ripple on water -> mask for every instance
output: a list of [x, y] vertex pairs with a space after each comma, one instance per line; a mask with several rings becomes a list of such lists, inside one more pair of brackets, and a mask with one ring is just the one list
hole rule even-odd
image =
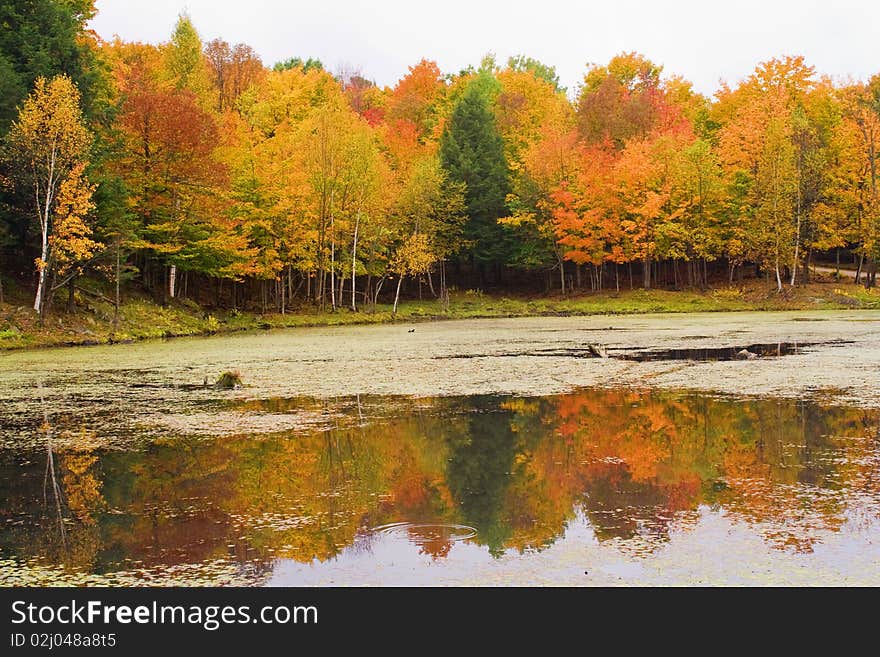
[[374, 534], [383, 535], [403, 538], [420, 547], [439, 541], [449, 543], [463, 541], [474, 538], [477, 534], [477, 530], [467, 525], [448, 523], [422, 523], [398, 522], [375, 527], [370, 532]]

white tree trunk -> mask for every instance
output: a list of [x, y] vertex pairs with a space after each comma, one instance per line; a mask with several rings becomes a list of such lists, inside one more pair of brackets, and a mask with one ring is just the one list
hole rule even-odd
[[336, 309], [335, 278], [335, 236], [333, 233], [333, 218], [331, 215], [331, 255], [330, 278], [331, 307], [334, 312]]
[[45, 230], [43, 232], [43, 241], [41, 253], [41, 261], [42, 265], [39, 273], [37, 289], [33, 309], [38, 312], [41, 312], [46, 276], [48, 248]]
[[558, 249], [555, 249], [555, 253], [559, 265], [560, 275], [560, 282], [561, 296], [566, 296], [566, 290], [564, 272], [564, 262], [560, 254]]
[[378, 302], [378, 297], [381, 291], [381, 289], [385, 281], [385, 277], [384, 276], [377, 282], [373, 296], [373, 303], [372, 301], [373, 310], [374, 312], [376, 306]]
[[[50, 211], [54, 195], [55, 164], [56, 154], [53, 147], [50, 161], [45, 200], [40, 216], [41, 232], [41, 267], [38, 279], [38, 285], [35, 298], [34, 309], [42, 315], [42, 309], [44, 301], [46, 280], [48, 264], [48, 244]], [[39, 208], [39, 193], [37, 193], [37, 200]]]
[[169, 282], [169, 298], [175, 298], [176, 286], [176, 278], [177, 274], [176, 265], [170, 265]]
[[358, 239], [358, 235], [361, 212], [359, 207], [356, 217], [353, 236], [352, 261], [352, 278], [351, 301], [351, 309], [354, 313], [357, 311], [356, 300], [356, 258]]
[[400, 275], [395, 295], [394, 303], [393, 308], [393, 314], [396, 315], [398, 307], [400, 290], [404, 276]]
[[801, 204], [800, 181], [800, 165], [799, 167], [797, 205], [797, 218], [796, 223], [795, 246], [790, 284], [791, 286], [795, 286], [797, 272], [799, 253], [801, 222]]

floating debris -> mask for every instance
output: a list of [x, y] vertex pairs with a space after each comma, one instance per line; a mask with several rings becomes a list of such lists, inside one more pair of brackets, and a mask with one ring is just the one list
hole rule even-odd
[[238, 370], [231, 370], [223, 373], [217, 380], [214, 385], [214, 388], [220, 390], [225, 390], [240, 389], [242, 386], [242, 381], [241, 376]]

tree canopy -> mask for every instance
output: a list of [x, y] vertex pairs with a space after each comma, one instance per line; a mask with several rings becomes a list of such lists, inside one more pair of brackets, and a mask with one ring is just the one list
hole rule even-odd
[[880, 252], [880, 203], [877, 155], [880, 136], [880, 74], [866, 81], [834, 82], [797, 55], [767, 59], [735, 86], [723, 85], [712, 100], [641, 53], [625, 52], [586, 68], [579, 89], [567, 94], [553, 66], [521, 53], [501, 64], [491, 55], [455, 74], [425, 58], [411, 65], [394, 84], [382, 88], [357, 66], [330, 72], [319, 59], [295, 55], [268, 68], [249, 44], [202, 39], [192, 18], [182, 13], [162, 44], [101, 41], [85, 26], [96, 10], [90, 0], [0, 0], [0, 135], [3, 143], [0, 182], [0, 270], [47, 294], [71, 275], [119, 280], [126, 276], [163, 301], [188, 292], [190, 279], [201, 301], [279, 310], [305, 303], [332, 308], [373, 306], [382, 294], [445, 294], [447, 274], [464, 287], [573, 288], [619, 286], [622, 271], [645, 286], [707, 286], [710, 270], [731, 280], [747, 271], [767, 276], [779, 290], [806, 281], [815, 254], [845, 251], [857, 260], [859, 282], [874, 285]]

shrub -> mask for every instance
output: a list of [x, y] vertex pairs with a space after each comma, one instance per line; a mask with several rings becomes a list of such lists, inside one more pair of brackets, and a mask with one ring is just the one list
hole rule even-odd
[[742, 288], [734, 287], [728, 287], [711, 291], [711, 297], [718, 301], [727, 301], [740, 300], [744, 297], [744, 292]]

